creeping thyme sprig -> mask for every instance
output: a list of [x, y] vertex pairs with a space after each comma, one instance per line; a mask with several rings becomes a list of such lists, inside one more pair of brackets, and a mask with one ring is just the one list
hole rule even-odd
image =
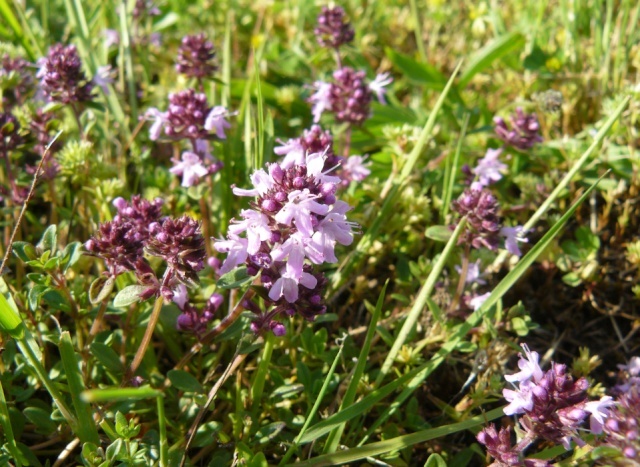
[[227, 238], [216, 241], [215, 249], [228, 254], [219, 271], [223, 274], [239, 266], [246, 266], [249, 274], [256, 275], [259, 271], [262, 285], [266, 290], [267, 307], [261, 310], [255, 303], [247, 302], [242, 305], [256, 314], [251, 328], [256, 332], [269, 330], [280, 336], [285, 329], [279, 322], [280, 317], [297, 313], [310, 320], [326, 311], [322, 298], [325, 281], [323, 274], [317, 270], [317, 265], [338, 262], [334, 251], [336, 244], [349, 245], [353, 240], [353, 224], [347, 220], [346, 213], [352, 208], [346, 203], [336, 199], [335, 193], [340, 179], [322, 172], [327, 156], [323, 153], [312, 153], [305, 156], [304, 163], [293, 163], [284, 167], [278, 163], [268, 165], [267, 171], [260, 169], [251, 176], [253, 189], [232, 189], [237, 196], [255, 196], [250, 209], [241, 211], [242, 220], [235, 220], [229, 228]]

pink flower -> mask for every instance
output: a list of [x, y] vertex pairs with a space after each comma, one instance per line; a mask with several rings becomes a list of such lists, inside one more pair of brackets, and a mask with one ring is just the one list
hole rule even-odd
[[522, 370], [514, 375], [505, 375], [505, 379], [510, 382], [526, 382], [532, 378], [536, 382], [540, 381], [543, 376], [543, 372], [539, 365], [539, 354], [534, 351], [530, 351], [527, 345], [523, 343], [522, 347], [525, 352], [526, 358], [524, 358], [520, 353], [520, 359], [517, 366]]
[[487, 186], [498, 181], [503, 177], [501, 171], [506, 170], [507, 166], [498, 160], [502, 152], [502, 147], [496, 150], [488, 149], [486, 154], [483, 158], [479, 160], [477, 166], [473, 169], [473, 173], [479, 178], [477, 184], [481, 187]]
[[269, 298], [274, 301], [279, 300], [283, 295], [287, 302], [294, 303], [298, 298], [298, 283], [309, 289], [313, 289], [317, 284], [317, 279], [311, 274], [304, 272], [302, 273], [300, 278], [296, 278], [293, 274], [286, 270], [285, 270], [272, 286], [269, 292]]
[[616, 405], [616, 403], [611, 396], [604, 396], [598, 401], [591, 401], [586, 403], [584, 409], [585, 411], [590, 413], [590, 429], [594, 434], [598, 434], [602, 433], [606, 417], [609, 415], [609, 408]]
[[217, 251], [229, 254], [219, 270], [219, 274], [224, 274], [230, 271], [237, 266], [244, 263], [246, 261], [248, 254], [248, 240], [233, 234], [229, 234], [227, 240], [220, 240], [215, 242], [214, 246]]
[[525, 411], [532, 411], [534, 403], [532, 390], [535, 385], [529, 381], [525, 381], [520, 384], [519, 390], [503, 389], [503, 396], [510, 404], [504, 408], [505, 415], [512, 415], [521, 413], [525, 413]]
[[283, 261], [286, 257], [288, 260], [286, 270], [291, 276], [299, 279], [303, 273], [303, 266], [305, 257], [308, 257], [314, 264], [320, 264], [325, 260], [322, 252], [315, 248], [308, 237], [304, 237], [301, 232], [294, 232], [282, 245], [276, 245], [271, 252], [271, 256], [274, 261]]
[[528, 239], [519, 235], [523, 232], [523, 226], [517, 226], [515, 227], [502, 227], [500, 230], [500, 235], [505, 237], [505, 247], [509, 253], [513, 254], [521, 257], [522, 253], [518, 246], [518, 242], [522, 242], [527, 243]]
[[145, 112], [144, 118], [148, 120], [152, 120], [153, 122], [150, 129], [150, 138], [153, 142], [158, 139], [162, 131], [163, 127], [167, 121], [167, 114], [158, 110], [157, 108], [150, 108]]
[[254, 186], [254, 189], [242, 189], [234, 186], [232, 189], [233, 193], [238, 196], [248, 196], [252, 197], [266, 194], [273, 186], [274, 182], [270, 175], [266, 173], [263, 169], [259, 169], [252, 174], [250, 178]]
[[475, 297], [470, 300], [469, 304], [475, 312], [476, 311], [481, 307], [488, 298], [490, 296], [491, 292], [487, 292], [487, 293]]
[[215, 106], [210, 112], [206, 118], [204, 125], [204, 128], [209, 131], [215, 131], [218, 138], [222, 139], [226, 139], [225, 130], [232, 126], [226, 121], [225, 117], [228, 116], [228, 112], [226, 108], [221, 106]]
[[375, 80], [369, 83], [369, 88], [372, 92], [376, 94], [378, 101], [382, 104], [386, 104], [385, 94], [389, 91], [384, 88], [393, 82], [393, 78], [391, 78], [389, 73], [385, 72], [376, 76]]
[[313, 103], [312, 113], [314, 117], [314, 123], [319, 122], [322, 113], [327, 110], [331, 110], [331, 92], [332, 84], [328, 83], [317, 81], [314, 84], [316, 91], [308, 100]]
[[371, 171], [367, 168], [368, 164], [364, 164], [368, 156], [353, 155], [346, 158], [343, 163], [342, 166], [343, 171], [341, 176], [347, 181], [362, 181], [370, 175]]
[[313, 236], [313, 227], [311, 217], [311, 213], [323, 215], [327, 214], [329, 210], [329, 206], [321, 204], [314, 200], [319, 197], [310, 193], [308, 189], [301, 190], [295, 190], [288, 194], [288, 201], [275, 216], [275, 220], [282, 224], [291, 226], [294, 220], [297, 230], [307, 237]]
[[170, 170], [171, 173], [183, 177], [181, 186], [186, 187], [190, 187], [198, 183], [199, 179], [209, 174], [209, 170], [202, 164], [202, 161], [198, 155], [192, 152], [186, 151], [182, 155], [182, 161], [176, 163]]
[[291, 139], [284, 143], [280, 142], [281, 146], [274, 148], [274, 152], [278, 155], [285, 156], [283, 160], [278, 163], [285, 170], [291, 167], [296, 166], [305, 165], [305, 160], [306, 152], [304, 148], [301, 144], [299, 138], [295, 139]]
[[260, 248], [261, 242], [271, 239], [272, 233], [269, 223], [269, 220], [267, 216], [256, 211], [250, 210], [242, 210], [241, 215], [245, 220], [237, 222], [229, 226], [229, 232], [235, 235], [238, 235], [246, 230], [248, 242], [247, 245], [247, 250], [249, 254], [256, 254]]

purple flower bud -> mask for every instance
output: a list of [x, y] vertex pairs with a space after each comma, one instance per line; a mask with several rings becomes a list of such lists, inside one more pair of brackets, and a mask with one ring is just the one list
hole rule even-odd
[[50, 101], [66, 104], [91, 101], [93, 97], [92, 93], [93, 83], [87, 78], [82, 70], [82, 64], [75, 45], [65, 46], [61, 44], [54, 44], [49, 50], [47, 57], [42, 59], [41, 67], [36, 76], [41, 79], [41, 88]]
[[286, 333], [286, 329], [284, 325], [278, 322], [274, 321], [272, 321], [270, 325], [271, 330], [276, 337], [280, 337], [285, 335]]
[[344, 9], [336, 5], [336, 7], [323, 7], [321, 12], [317, 19], [317, 23], [314, 31], [318, 42], [321, 46], [329, 48], [336, 48], [353, 40], [354, 36], [354, 31], [352, 25], [346, 21]]

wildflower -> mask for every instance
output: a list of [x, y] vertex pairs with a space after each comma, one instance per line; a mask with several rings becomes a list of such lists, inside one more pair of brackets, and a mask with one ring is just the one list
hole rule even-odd
[[255, 317], [251, 327], [255, 332], [270, 331], [277, 334], [285, 333], [277, 319], [281, 314], [290, 315], [297, 312], [309, 320], [326, 310], [322, 302], [322, 291], [326, 282], [322, 274], [314, 272], [313, 265], [337, 261], [334, 251], [336, 243], [347, 245], [353, 241], [352, 229], [354, 224], [347, 221], [345, 214], [350, 208], [348, 204], [336, 199], [335, 193], [339, 179], [322, 172], [326, 162], [326, 153], [315, 153], [304, 156], [304, 164], [292, 164], [285, 168], [278, 164], [270, 164], [267, 171], [260, 169], [252, 174], [253, 189], [232, 189], [237, 196], [257, 196], [250, 209], [241, 212], [242, 220], [232, 222], [226, 239], [217, 241], [213, 244], [217, 250], [228, 254], [219, 272], [223, 274], [244, 263], [249, 274], [256, 274], [261, 271], [260, 279], [274, 308], [260, 308], [247, 301], [245, 308], [254, 311]]
[[618, 449], [625, 458], [638, 461], [637, 460], [640, 455], [640, 389], [636, 386], [629, 389], [627, 393], [621, 395], [615, 403], [605, 409], [608, 410], [602, 429], [604, 436], [602, 440], [602, 444]]
[[590, 429], [594, 434], [598, 434], [602, 433], [605, 419], [609, 414], [609, 409], [615, 405], [615, 402], [611, 396], [604, 396], [598, 401], [591, 401], [586, 403], [584, 409], [587, 412], [591, 414], [590, 419]]
[[55, 44], [49, 50], [48, 56], [40, 62], [41, 67], [36, 76], [41, 79], [41, 87], [46, 97], [51, 101], [66, 104], [91, 101], [93, 97], [92, 93], [93, 85], [91, 81], [87, 79], [82, 69], [82, 64], [75, 45], [65, 46], [61, 44]]
[[387, 104], [385, 97], [388, 91], [385, 87], [393, 82], [393, 78], [391, 78], [389, 73], [385, 72], [377, 75], [373, 82], [369, 82], [369, 88], [376, 96], [378, 100], [381, 104]]
[[128, 270], [132, 271], [136, 270], [138, 261], [142, 259], [143, 251], [143, 238], [137, 230], [131, 223], [124, 221], [113, 221], [104, 223], [100, 225], [95, 235], [85, 243], [85, 248], [89, 255], [96, 256], [104, 260], [107, 267], [107, 275], [114, 277]]
[[159, 16], [161, 13], [157, 6], [150, 0], [136, 0], [134, 6], [132, 13], [133, 17], [139, 20], [148, 17]]
[[316, 153], [323, 154], [325, 158], [325, 162], [322, 171], [330, 171], [336, 169], [342, 159], [333, 152], [333, 137], [329, 131], [324, 131], [319, 125], [314, 124], [308, 130], [304, 130], [302, 135], [299, 138], [291, 139], [284, 143], [280, 142], [281, 146], [274, 149], [275, 153], [285, 157], [278, 163], [283, 170], [298, 165], [306, 165], [306, 155]]
[[188, 35], [183, 38], [179, 47], [176, 68], [178, 72], [190, 77], [199, 79], [211, 77], [218, 67], [213, 63], [216, 54], [212, 43], [208, 41], [205, 34], [198, 34], [196, 35]]
[[[201, 311], [188, 302], [188, 298], [180, 307], [182, 312], [178, 317], [176, 323], [176, 328], [180, 331], [192, 333], [199, 337], [205, 333], [208, 324], [213, 318], [216, 312], [222, 304], [223, 300], [221, 295], [213, 293]], [[174, 303], [176, 299], [174, 294]], [[186, 293], [186, 286], [184, 290]]]
[[[480, 285], [486, 284], [485, 280], [481, 279], [482, 273], [480, 272], [480, 268], [481, 260], [479, 259], [475, 262], [469, 263], [467, 267], [467, 271], [465, 281], [467, 284], [471, 284], [476, 283]], [[462, 267], [456, 265], [455, 269], [460, 275], [462, 272]]]
[[534, 351], [530, 351], [527, 345], [523, 343], [522, 347], [526, 353], [524, 357], [521, 353], [518, 363], [518, 367], [522, 370], [518, 373], [511, 375], [505, 375], [505, 379], [509, 382], [524, 382], [533, 379], [534, 383], [541, 380], [543, 376], [543, 372], [539, 365], [539, 354]]
[[501, 172], [507, 168], [506, 164], [501, 163], [499, 157], [502, 152], [502, 147], [496, 150], [488, 149], [486, 154], [483, 158], [479, 160], [477, 166], [472, 171], [478, 178], [477, 185], [473, 185], [471, 186], [480, 189], [500, 180], [503, 177]]
[[226, 139], [226, 136], [224, 130], [232, 126], [227, 122], [225, 118], [228, 114], [228, 112], [224, 107], [220, 106], [216, 106], [209, 112], [206, 118], [204, 125], [205, 129], [209, 131], [214, 131], [217, 137], [221, 139]]
[[490, 296], [491, 292], [487, 292], [487, 293], [474, 297], [469, 300], [469, 306], [475, 311], [477, 311], [484, 303], [488, 298]]
[[112, 46], [119, 45], [120, 41], [120, 37], [118, 31], [114, 29], [104, 29], [102, 33], [104, 40], [104, 45], [107, 49]]
[[640, 376], [640, 357], [634, 356], [629, 360], [628, 364], [624, 365], [625, 364], [619, 364], [618, 367], [621, 370], [628, 372], [632, 376]]
[[133, 225], [143, 241], [147, 240], [149, 236], [149, 227], [154, 223], [160, 221], [162, 214], [163, 199], [158, 197], [151, 201], [145, 200], [139, 195], [134, 195], [129, 203], [121, 197], [119, 197], [113, 200], [112, 204], [117, 208], [118, 212], [114, 218], [114, 222], [128, 222]]
[[368, 164], [364, 164], [368, 156], [352, 155], [345, 158], [342, 164], [340, 175], [346, 184], [353, 181], [359, 182], [364, 180], [370, 175], [371, 171], [367, 168]]
[[491, 250], [495, 250], [499, 243], [499, 232], [501, 227], [497, 214], [499, 206], [494, 196], [486, 189], [479, 190], [467, 189], [463, 193], [459, 198], [452, 203], [452, 209], [462, 216], [467, 216], [467, 230], [459, 237], [458, 244], [469, 243], [475, 248], [478, 249], [485, 247]]
[[540, 127], [535, 113], [529, 114], [525, 114], [521, 108], [516, 108], [516, 114], [511, 116], [511, 123], [512, 129], [510, 130], [503, 119], [499, 117], [494, 117], [494, 123], [496, 124], [495, 131], [498, 137], [503, 140], [506, 144], [511, 146], [519, 150], [527, 150], [543, 140], [539, 133]]
[[338, 6], [330, 8], [325, 6], [317, 18], [317, 23], [314, 32], [318, 42], [321, 46], [331, 48], [337, 48], [342, 45], [351, 42], [354, 37], [354, 30], [350, 23], [346, 21], [344, 9]]
[[209, 174], [209, 170], [203, 165], [200, 157], [196, 154], [186, 150], [182, 155], [182, 159], [180, 162], [176, 162], [173, 167], [168, 170], [175, 175], [182, 176], [182, 187], [190, 187], [198, 183], [201, 178]]
[[360, 127], [370, 115], [370, 103], [372, 99], [372, 92], [365, 81], [365, 73], [362, 71], [356, 71], [348, 67], [344, 67], [337, 70], [333, 73], [334, 82], [330, 89], [330, 110], [334, 113], [336, 121], [341, 123], [347, 122]]
[[153, 123], [150, 128], [150, 139], [153, 141], [157, 140], [160, 137], [163, 127], [167, 121], [167, 114], [164, 112], [162, 112], [156, 108], [150, 108], [145, 112], [144, 117], [145, 119], [153, 121]]
[[316, 81], [313, 86], [316, 92], [307, 99], [313, 104], [312, 111], [315, 123], [319, 122], [323, 112], [332, 110], [332, 102], [331, 98], [332, 84], [320, 81]]
[[522, 242], [527, 243], [528, 239], [520, 236], [523, 230], [523, 226], [518, 226], [514, 227], [502, 227], [499, 234], [505, 238], [505, 247], [508, 252], [517, 256], [521, 256], [522, 253], [518, 246], [518, 242]]
[[114, 71], [110, 65], [108, 65], [99, 67], [93, 79], [93, 84], [101, 88], [101, 89], [106, 96], [110, 93], [108, 86], [114, 82], [113, 73]]
[[[188, 285], [196, 284], [198, 280], [197, 272], [203, 269], [205, 257], [204, 240], [201, 233], [200, 225], [193, 219], [185, 215], [178, 219], [166, 218], [158, 222], [152, 223], [149, 228], [150, 236], [145, 246], [146, 251], [151, 255], [159, 257], [167, 262], [170, 272], [165, 276], [174, 276], [178, 281]], [[165, 283], [169, 282], [168, 278]]]
[[169, 95], [169, 105], [166, 115], [166, 120], [164, 124], [164, 130], [166, 135], [174, 139], [201, 139], [207, 137], [208, 131], [205, 127], [205, 123], [211, 110], [208, 105], [206, 95], [201, 93], [198, 93], [192, 89], [187, 89]]

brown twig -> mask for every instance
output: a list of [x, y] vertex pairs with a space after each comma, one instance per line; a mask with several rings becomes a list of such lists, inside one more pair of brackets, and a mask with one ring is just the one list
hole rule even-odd
[[33, 196], [42, 168], [52, 145], [57, 139], [62, 132], [60, 130], [53, 138], [49, 144], [46, 147], [44, 151], [40, 162], [34, 175], [31, 186], [18, 217], [14, 228], [7, 244], [5, 253], [0, 268], [0, 275], [4, 270], [4, 269], [12, 250], [12, 245], [15, 239], [15, 237], [18, 231], [27, 208], [29, 202]]

